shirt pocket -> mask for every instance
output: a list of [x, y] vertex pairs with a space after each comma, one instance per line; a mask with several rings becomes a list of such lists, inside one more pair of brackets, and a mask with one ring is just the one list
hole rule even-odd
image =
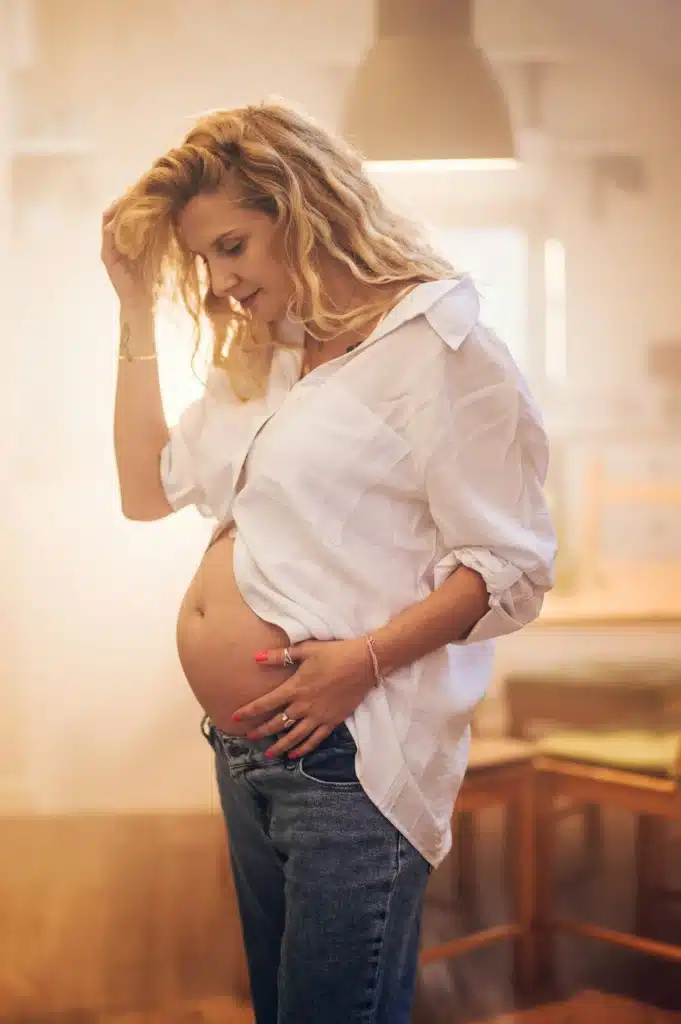
[[291, 419], [279, 432], [273, 422], [281, 446], [277, 471], [277, 484], [288, 500], [315, 524], [315, 530], [328, 544], [339, 545], [343, 542], [348, 521], [364, 496], [371, 492], [381, 493], [385, 496], [397, 490], [396, 467], [410, 455], [411, 449], [406, 440], [351, 392], [329, 380], [310, 394], [301, 395], [291, 410]]

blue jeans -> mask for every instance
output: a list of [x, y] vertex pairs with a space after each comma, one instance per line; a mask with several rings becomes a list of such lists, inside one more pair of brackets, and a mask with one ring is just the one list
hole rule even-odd
[[430, 869], [426, 860], [369, 800], [355, 774], [355, 744], [345, 724], [339, 727], [311, 754], [297, 760], [264, 757], [275, 738], [257, 741], [226, 735], [204, 719], [204, 732], [216, 754], [217, 780], [228, 831], [232, 865], [244, 937], [256, 1024], [409, 1024], [416, 972], [421, 912]]

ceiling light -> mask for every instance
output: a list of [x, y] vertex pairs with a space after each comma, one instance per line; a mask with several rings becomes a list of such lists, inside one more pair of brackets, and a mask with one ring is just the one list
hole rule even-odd
[[512, 129], [504, 94], [489, 62], [472, 39], [472, 0], [376, 0], [376, 39], [357, 70], [345, 105], [343, 129], [346, 136], [371, 162], [515, 160]]

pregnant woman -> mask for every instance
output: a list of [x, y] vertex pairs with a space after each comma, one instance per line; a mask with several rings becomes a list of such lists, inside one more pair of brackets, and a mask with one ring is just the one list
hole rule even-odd
[[[555, 542], [542, 491], [547, 465], [547, 443], [535, 405], [505, 346], [480, 321], [476, 288], [426, 245], [417, 227], [391, 211], [365, 175], [360, 156], [311, 120], [283, 106], [269, 104], [205, 115], [178, 146], [160, 157], [104, 216], [102, 257], [120, 301], [120, 351], [115, 413], [115, 449], [123, 514], [133, 520], [156, 520], [191, 504], [216, 523], [213, 535], [180, 609], [176, 638], [184, 672], [204, 712], [203, 731], [214, 751], [258, 1024], [407, 1024], [412, 1003], [423, 897], [430, 871], [451, 848], [450, 817], [467, 762], [470, 720], [490, 678], [493, 639], [535, 619], [552, 578]], [[212, 359], [203, 394], [170, 429], [164, 419], [156, 362], [153, 310], [160, 291], [171, 285], [200, 328], [211, 325]]]

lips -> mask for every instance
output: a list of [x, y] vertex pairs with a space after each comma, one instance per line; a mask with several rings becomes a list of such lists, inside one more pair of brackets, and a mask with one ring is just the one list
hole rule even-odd
[[241, 306], [246, 309], [250, 308], [254, 301], [257, 297], [260, 292], [260, 288], [251, 293], [250, 295], [238, 300]]

